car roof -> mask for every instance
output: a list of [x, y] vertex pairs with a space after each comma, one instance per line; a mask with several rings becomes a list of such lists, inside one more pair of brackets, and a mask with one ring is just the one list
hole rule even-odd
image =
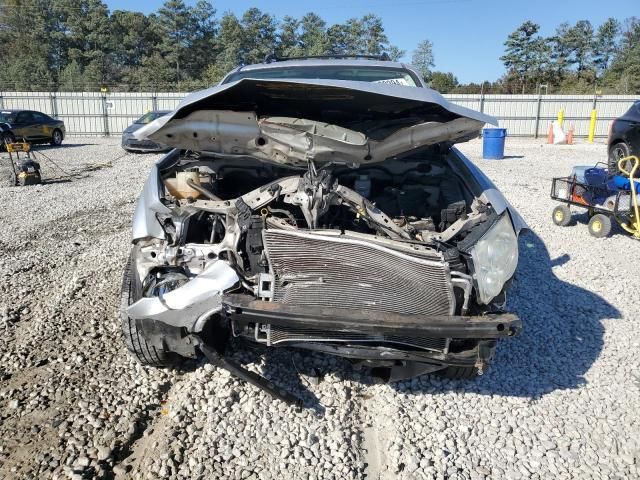
[[10, 113], [31, 112], [40, 113], [46, 115], [49, 115], [45, 113], [40, 111], [27, 109], [0, 109], [0, 113]]
[[422, 87], [424, 84], [418, 73], [410, 66], [405, 63], [381, 60], [361, 59], [333, 59], [309, 58], [307, 59], [279, 60], [270, 62], [247, 65], [238, 67], [227, 74], [221, 83], [225, 82], [226, 78], [235, 73], [256, 70], [285, 68], [290, 67], [300, 67], [304, 66], [309, 67], [335, 66], [358, 67], [373, 67], [409, 71], [420, 83]]
[[270, 62], [254, 64], [239, 67], [234, 71], [246, 71], [258, 69], [299, 66], [369, 66], [400, 69], [407, 69], [405, 64], [398, 62], [364, 59], [330, 59], [309, 58], [305, 59], [278, 60]]

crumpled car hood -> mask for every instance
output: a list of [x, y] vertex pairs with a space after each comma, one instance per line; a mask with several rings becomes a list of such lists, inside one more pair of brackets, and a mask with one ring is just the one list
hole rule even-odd
[[310, 161], [322, 164], [330, 163], [357, 164], [374, 163], [409, 152], [417, 148], [444, 142], [455, 143], [475, 138], [486, 123], [498, 125], [493, 117], [451, 103], [431, 89], [374, 83], [332, 80], [269, 80], [244, 79], [191, 94], [182, 101], [175, 111], [137, 130], [134, 134], [138, 139], [148, 139], [182, 149], [228, 156], [249, 156], [274, 163], [304, 166]]

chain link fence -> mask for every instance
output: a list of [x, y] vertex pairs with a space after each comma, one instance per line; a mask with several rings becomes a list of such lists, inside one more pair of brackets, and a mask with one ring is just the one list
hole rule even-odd
[[[449, 94], [444, 96], [454, 103], [484, 112], [497, 118], [501, 127], [507, 129], [509, 135], [537, 137], [546, 135], [549, 123], [556, 119], [559, 111], [563, 108], [565, 125], [575, 124], [575, 137], [587, 137], [592, 109], [597, 110], [596, 137], [607, 137], [610, 122], [627, 111], [638, 96], [607, 95], [603, 96], [583, 95], [509, 95], [487, 94]], [[147, 93], [51, 92], [0, 92], [0, 109], [26, 109], [44, 112], [65, 122], [68, 135], [90, 135], [99, 136], [120, 135], [127, 126], [147, 111], [154, 110], [173, 110], [187, 92]]]

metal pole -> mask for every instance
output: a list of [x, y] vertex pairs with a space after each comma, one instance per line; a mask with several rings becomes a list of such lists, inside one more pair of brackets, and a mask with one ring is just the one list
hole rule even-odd
[[539, 136], [539, 125], [540, 121], [541, 105], [542, 101], [541, 88], [539, 91], [537, 102], [537, 107], [535, 123], [535, 138], [537, 139]]
[[153, 111], [157, 111], [158, 109], [158, 101], [157, 96], [155, 93], [152, 97], [152, 107]]
[[49, 93], [51, 108], [52, 115], [54, 118], [58, 118], [57, 97], [54, 91]]
[[537, 139], [539, 136], [539, 128], [541, 108], [542, 99], [542, 95], [541, 91], [543, 87], [545, 88], [545, 92], [548, 92], [548, 85], [544, 84], [540, 84], [539, 86], [538, 84], [538, 92], [537, 109], [535, 121], [535, 138]]
[[103, 130], [104, 136], [109, 136], [109, 122], [107, 106], [107, 98], [105, 94], [103, 94], [102, 97], [103, 119]]
[[481, 113], [484, 113], [484, 100], [485, 102], [484, 93], [484, 87], [485, 83], [483, 82], [481, 86], [480, 99], [480, 107], [479, 109]]

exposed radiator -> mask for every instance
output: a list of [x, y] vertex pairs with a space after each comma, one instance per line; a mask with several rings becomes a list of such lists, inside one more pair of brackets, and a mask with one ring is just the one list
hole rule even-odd
[[433, 260], [413, 257], [363, 240], [346, 238], [342, 235], [330, 236], [297, 231], [265, 230], [263, 234], [265, 247], [273, 276], [273, 301], [299, 305], [356, 309], [367, 309], [404, 314], [451, 315], [455, 306], [448, 266], [443, 260]]

